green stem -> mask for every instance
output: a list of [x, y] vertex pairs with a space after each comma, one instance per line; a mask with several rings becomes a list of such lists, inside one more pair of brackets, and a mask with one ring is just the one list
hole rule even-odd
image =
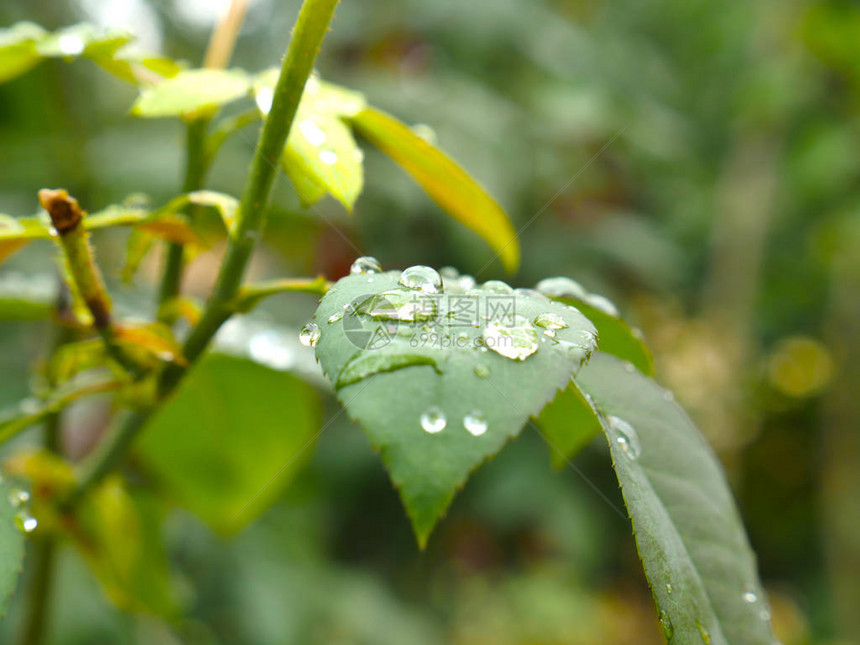
[[[209, 119], [205, 118], [198, 118], [188, 123], [186, 130], [186, 159], [185, 174], [183, 184], [183, 193], [188, 193], [202, 188], [209, 165], [209, 159], [206, 153], [206, 137]], [[173, 242], [168, 245], [167, 256], [161, 282], [158, 301], [159, 311], [158, 318], [163, 322], [168, 322], [162, 312], [163, 308], [166, 303], [179, 295], [184, 263], [184, 244]]]
[[[265, 210], [279, 160], [295, 116], [306, 83], [339, 0], [305, 0], [302, 5], [274, 92], [271, 110], [262, 127], [237, 213], [235, 229], [230, 238], [224, 260], [221, 265], [215, 287], [200, 321], [185, 343], [183, 353], [188, 363], [193, 363], [205, 349], [221, 325], [231, 314], [231, 305], [238, 293], [252, 253], [261, 235], [265, 220]], [[140, 411], [129, 415], [84, 464], [75, 496], [80, 496], [115, 466], [149, 416], [149, 411]], [[170, 366], [165, 370], [159, 389], [162, 396], [169, 394], [185, 374], [184, 368]]]

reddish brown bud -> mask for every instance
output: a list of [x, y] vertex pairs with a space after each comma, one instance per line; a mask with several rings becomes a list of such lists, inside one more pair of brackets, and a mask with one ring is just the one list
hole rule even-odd
[[41, 189], [38, 194], [40, 203], [50, 216], [54, 227], [59, 235], [64, 235], [76, 228], [86, 214], [81, 209], [76, 199], [70, 196], [65, 189]]

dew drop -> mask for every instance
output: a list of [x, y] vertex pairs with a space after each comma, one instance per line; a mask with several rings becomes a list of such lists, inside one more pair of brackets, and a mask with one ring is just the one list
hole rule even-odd
[[350, 268], [350, 274], [371, 274], [380, 273], [382, 270], [380, 263], [375, 257], [369, 256], [361, 256], [353, 262]]
[[536, 352], [539, 344], [537, 331], [526, 318], [520, 315], [514, 315], [511, 325], [502, 324], [494, 321], [487, 324], [483, 332], [484, 345], [501, 356], [514, 360], [524, 360]]
[[322, 145], [327, 139], [327, 135], [317, 124], [310, 120], [302, 120], [298, 125], [299, 130], [304, 137], [313, 145], [318, 146]]
[[327, 165], [332, 165], [336, 164], [338, 160], [338, 156], [336, 152], [332, 150], [321, 150], [319, 154], [319, 158], [321, 162]]
[[[543, 332], [544, 336], [548, 337], [549, 338], [555, 338], [556, 336], [556, 330], [552, 329], [544, 329]], [[545, 339], [541, 339], [541, 340], [545, 342]]]
[[743, 593], [743, 600], [747, 603], [752, 604], [757, 602], [758, 598], [757, 594], [750, 590]]
[[661, 610], [659, 615], [659, 619], [665, 638], [667, 642], [671, 642], [674, 635], [674, 627], [670, 618], [666, 611]]
[[21, 489], [13, 489], [9, 494], [9, 502], [13, 507], [18, 508], [27, 503], [30, 499], [30, 495], [28, 492]]
[[501, 281], [497, 280], [489, 280], [481, 285], [481, 290], [490, 293], [504, 295], [513, 294], [513, 288]]
[[635, 430], [627, 421], [616, 416], [608, 416], [609, 425], [615, 436], [615, 442], [629, 458], [634, 460], [639, 457], [641, 450], [638, 437]]
[[670, 583], [666, 583], [666, 589], [667, 593], [671, 595], [673, 591], [673, 585]]
[[462, 275], [459, 279], [458, 284], [459, 288], [465, 292], [476, 287], [476, 281], [474, 277], [470, 275]]
[[585, 300], [588, 294], [582, 286], [577, 282], [571, 279], [562, 277], [548, 278], [540, 281], [536, 286], [537, 291], [547, 296], [555, 298], [567, 297], [581, 300]]
[[568, 328], [569, 326], [563, 317], [555, 313], [548, 312], [539, 314], [533, 321], [536, 326], [555, 331], [556, 330]]
[[307, 347], [315, 347], [320, 337], [320, 329], [315, 323], [311, 322], [303, 326], [300, 332], [299, 341], [300, 339], [301, 344]]
[[399, 284], [410, 289], [418, 290], [430, 293], [435, 293], [439, 291], [442, 286], [442, 281], [438, 272], [434, 269], [430, 267], [421, 265], [416, 265], [403, 270], [399, 279]]
[[331, 324], [335, 323], [339, 321], [343, 318], [344, 313], [345, 312], [341, 311], [340, 312], [336, 312], [331, 315], [327, 320], [328, 323]]
[[475, 366], [474, 371], [475, 375], [480, 378], [485, 379], [490, 376], [490, 369], [486, 365], [480, 364]]
[[487, 430], [488, 424], [485, 416], [478, 410], [474, 410], [466, 415], [463, 420], [463, 424], [467, 431], [474, 436], [479, 436], [484, 434]]
[[420, 424], [423, 430], [430, 434], [434, 434], [442, 431], [447, 426], [447, 421], [444, 413], [438, 406], [432, 406], [423, 413], [420, 418]]
[[626, 361], [623, 366], [626, 372], [630, 373], [634, 373], [636, 370], [635, 366], [632, 362]]
[[22, 510], [17, 512], [14, 517], [15, 524], [20, 531], [29, 534], [37, 528], [38, 522], [35, 518], [25, 511]]

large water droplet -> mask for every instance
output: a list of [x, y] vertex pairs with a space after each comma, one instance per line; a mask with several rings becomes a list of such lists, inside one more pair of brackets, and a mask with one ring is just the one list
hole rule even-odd
[[369, 256], [361, 256], [353, 262], [350, 268], [350, 274], [371, 274], [380, 273], [382, 270], [380, 263], [375, 257]]
[[30, 533], [37, 528], [38, 522], [35, 518], [25, 511], [21, 510], [16, 513], [14, 517], [14, 522], [18, 529], [25, 533]]
[[629, 458], [635, 460], [640, 454], [641, 450], [638, 436], [635, 430], [627, 421], [616, 416], [609, 416], [608, 419], [610, 427], [613, 432], [615, 442]]
[[332, 150], [321, 150], [319, 154], [319, 158], [321, 162], [327, 165], [332, 165], [336, 164], [338, 160], [338, 156], [336, 152]]
[[551, 312], [542, 313], [537, 316], [534, 321], [534, 325], [550, 330], [554, 330], [565, 329], [569, 326], [562, 316]]
[[584, 288], [577, 282], [569, 278], [561, 277], [543, 279], [536, 285], [536, 289], [541, 293], [552, 298], [558, 298], [567, 297], [581, 300], [585, 300], [588, 294]]
[[432, 406], [421, 415], [420, 422], [422, 429], [427, 432], [433, 434], [440, 432], [446, 427], [447, 421], [444, 413], [438, 406]]
[[27, 503], [30, 499], [30, 495], [28, 492], [21, 489], [13, 489], [9, 494], [8, 498], [9, 502], [13, 507], [18, 508]]
[[436, 318], [438, 310], [435, 299], [424, 292], [405, 291], [400, 289], [394, 289], [381, 292], [372, 296], [361, 303], [357, 308], [357, 312], [378, 320], [386, 320], [408, 322], [432, 321]]
[[320, 337], [320, 329], [315, 323], [311, 322], [303, 326], [300, 331], [299, 339], [302, 345], [309, 347], [315, 347]]
[[323, 144], [327, 139], [326, 133], [314, 122], [306, 119], [299, 122], [298, 127], [301, 133], [312, 145], [319, 146]]
[[513, 294], [513, 288], [501, 281], [497, 280], [489, 280], [481, 285], [481, 290], [486, 292], [503, 295]]
[[539, 345], [537, 331], [526, 318], [520, 315], [513, 315], [513, 322], [509, 325], [494, 321], [487, 324], [483, 332], [484, 345], [493, 351], [507, 358], [515, 360], [524, 360], [536, 352]]
[[440, 275], [436, 270], [430, 267], [421, 265], [416, 265], [403, 270], [399, 279], [400, 284], [410, 289], [422, 291], [428, 293], [435, 293], [442, 287], [442, 281]]
[[488, 424], [486, 418], [482, 412], [478, 410], [474, 410], [466, 415], [463, 420], [464, 427], [474, 436], [479, 436], [484, 434], [487, 430]]
[[667, 612], [661, 610], [659, 615], [659, 619], [666, 641], [670, 643], [674, 635], [674, 627], [670, 618]]
[[619, 317], [619, 312], [616, 306], [607, 298], [598, 294], [589, 294], [585, 299], [588, 304], [606, 314], [613, 317]]

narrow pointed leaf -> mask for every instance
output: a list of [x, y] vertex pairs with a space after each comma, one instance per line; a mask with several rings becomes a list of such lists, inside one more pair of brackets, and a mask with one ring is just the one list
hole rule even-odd
[[633, 526], [636, 542], [667, 638], [672, 643], [708, 643], [712, 645], [770, 645], [774, 644], [765, 597], [757, 572], [756, 561], [719, 461], [689, 418], [665, 390], [618, 359], [599, 352], [579, 374], [575, 383], [591, 397], [607, 436], [615, 469]]
[[11, 500], [12, 484], [2, 481], [0, 485], [0, 616], [5, 615], [10, 597], [15, 589], [18, 577], [21, 571], [24, 557], [24, 535], [16, 524], [15, 516], [19, 509], [13, 505]]
[[367, 107], [349, 120], [355, 130], [395, 161], [419, 183], [433, 200], [448, 214], [484, 239], [497, 254], [506, 270], [513, 273], [519, 265], [519, 245], [517, 234], [504, 210], [480, 185], [449, 157], [397, 119], [377, 109]]

